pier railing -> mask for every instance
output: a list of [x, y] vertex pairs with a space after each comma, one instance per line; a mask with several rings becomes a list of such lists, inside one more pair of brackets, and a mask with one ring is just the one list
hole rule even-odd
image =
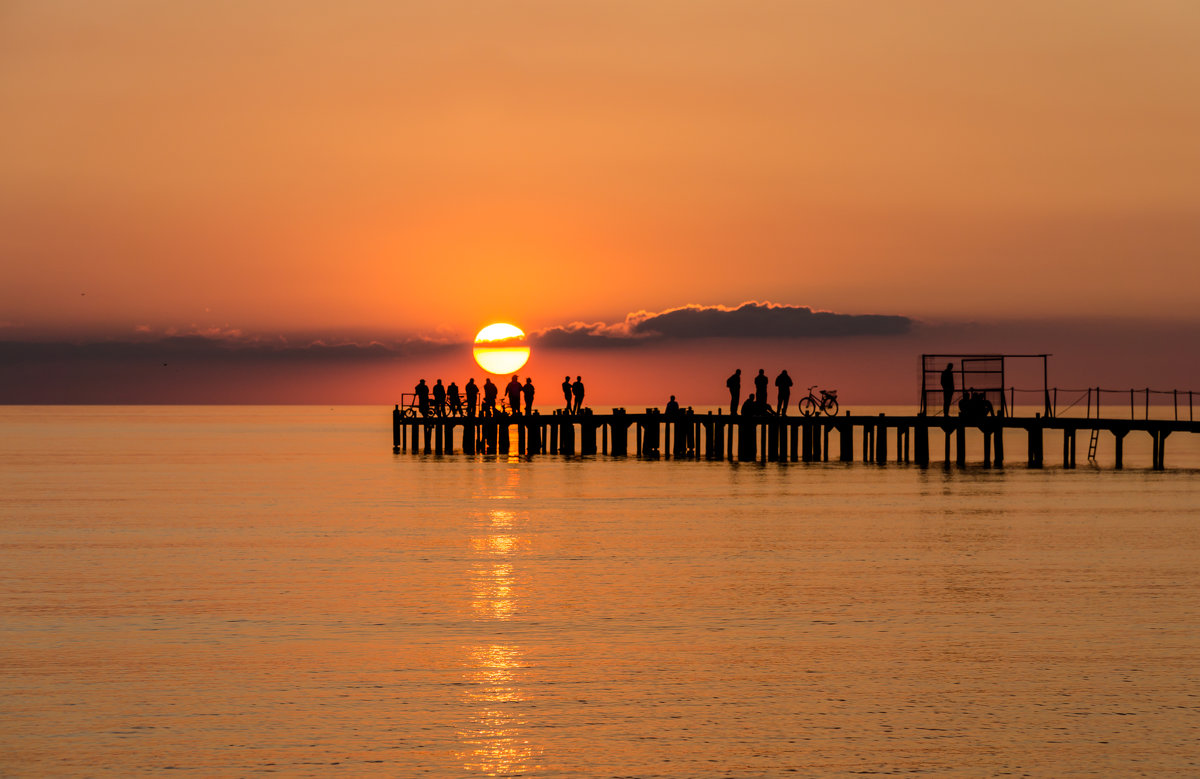
[[[1114, 418], [1136, 420], [1165, 419], [1195, 422], [1197, 406], [1200, 402], [1200, 392], [1174, 389], [1162, 390], [1147, 388], [1122, 390], [1099, 387], [1071, 388], [1052, 387], [1048, 389], [1047, 415], [1055, 417], [1081, 414], [1087, 419]], [[1042, 405], [1043, 389], [1023, 389], [1009, 387], [1009, 409], [1016, 409], [1018, 400], [1029, 399], [1028, 406]]]

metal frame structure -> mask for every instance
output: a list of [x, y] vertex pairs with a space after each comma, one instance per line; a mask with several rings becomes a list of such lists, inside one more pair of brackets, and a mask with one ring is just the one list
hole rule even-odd
[[986, 393], [998, 393], [997, 416], [1010, 417], [1015, 400], [1010, 401], [1014, 396], [1011, 388], [1006, 387], [1005, 375], [1006, 361], [1013, 359], [1040, 359], [1042, 363], [1044, 410], [1044, 415], [1049, 418], [1055, 415], [1050, 399], [1048, 376], [1048, 354], [921, 354], [922, 384], [920, 402], [920, 416], [928, 415], [930, 392], [939, 398], [942, 392], [940, 378], [945, 362], [957, 363], [957, 393], [962, 394], [968, 387], [967, 383], [968, 377], [997, 378], [995, 383], [990, 381], [983, 386], [972, 386], [975, 390]]

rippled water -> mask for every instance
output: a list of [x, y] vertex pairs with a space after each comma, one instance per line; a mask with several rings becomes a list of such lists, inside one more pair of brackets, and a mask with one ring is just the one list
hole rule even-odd
[[[392, 455], [387, 408], [0, 408], [0, 775], [130, 775], [176, 769], [199, 775], [432, 775], [747, 776], [880, 774], [1081, 776], [1194, 775], [1200, 770], [1200, 470], [955, 469], [849, 464], [746, 464], [542, 458], [534, 461]], [[1197, 444], [1179, 433], [1168, 441], [1168, 463], [1197, 461]]]

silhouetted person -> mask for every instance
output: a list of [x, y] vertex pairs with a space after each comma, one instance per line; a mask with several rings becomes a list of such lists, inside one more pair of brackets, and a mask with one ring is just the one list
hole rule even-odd
[[447, 388], [447, 398], [451, 415], [456, 416], [461, 416], [463, 411], [462, 406], [462, 401], [459, 388], [456, 383], [452, 381]]
[[727, 380], [726, 385], [729, 390], [731, 403], [730, 410], [730, 414], [734, 415], [738, 413], [738, 405], [740, 394], [741, 372], [739, 367]]
[[531, 378], [527, 377], [525, 384], [521, 387], [525, 403], [525, 415], [532, 415], [532, 409], [535, 392], [535, 388], [532, 382]]
[[948, 363], [946, 367], [941, 373], [941, 385], [943, 393], [944, 415], [948, 417], [950, 413], [951, 404], [955, 389], [953, 363]]
[[514, 374], [511, 380], [505, 390], [510, 411], [514, 415], [519, 413], [520, 409], [522, 390], [518, 375]]
[[477, 402], [479, 393], [479, 389], [472, 376], [468, 381], [465, 390], [467, 402], [467, 412], [469, 417], [474, 417], [476, 414]]
[[760, 368], [757, 375], [754, 377], [755, 395], [760, 404], [765, 404], [768, 396], [768, 391], [769, 379], [765, 374], [765, 370]]
[[442, 383], [441, 379], [437, 379], [432, 389], [434, 413], [440, 417], [445, 417], [446, 399], [446, 389]]
[[572, 387], [569, 375], [566, 375], [561, 386], [564, 397], [565, 411], [569, 413], [571, 410], [573, 403]]
[[752, 392], [741, 406], [741, 414], [744, 416], [752, 416], [756, 415], [757, 409], [757, 404], [755, 400], [755, 396]]
[[783, 370], [775, 380], [775, 386], [777, 387], [778, 395], [777, 412], [780, 416], [785, 415], [790, 399], [790, 393], [793, 382], [786, 370]]
[[679, 414], [680, 408], [675, 395], [671, 395], [669, 401], [666, 405], [665, 414], [668, 416], [675, 416]]
[[577, 376], [576, 380], [572, 383], [571, 388], [574, 401], [573, 409], [573, 413], [579, 414], [581, 409], [585, 393], [585, 388], [580, 376]]
[[424, 379], [420, 379], [418, 384], [414, 389], [417, 399], [419, 411], [422, 416], [428, 416], [430, 408], [429, 405], [429, 388]]
[[483, 390], [484, 394], [484, 400], [482, 409], [484, 416], [491, 416], [495, 414], [496, 408], [496, 401], [498, 397], [498, 388], [489, 378], [486, 378]]

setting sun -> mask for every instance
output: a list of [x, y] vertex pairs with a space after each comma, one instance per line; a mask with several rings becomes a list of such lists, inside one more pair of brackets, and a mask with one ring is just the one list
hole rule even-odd
[[473, 353], [476, 361], [485, 371], [494, 374], [508, 374], [520, 369], [527, 361], [530, 355], [530, 348], [526, 345], [524, 332], [511, 324], [503, 323], [495, 323], [484, 328], [476, 335]]

